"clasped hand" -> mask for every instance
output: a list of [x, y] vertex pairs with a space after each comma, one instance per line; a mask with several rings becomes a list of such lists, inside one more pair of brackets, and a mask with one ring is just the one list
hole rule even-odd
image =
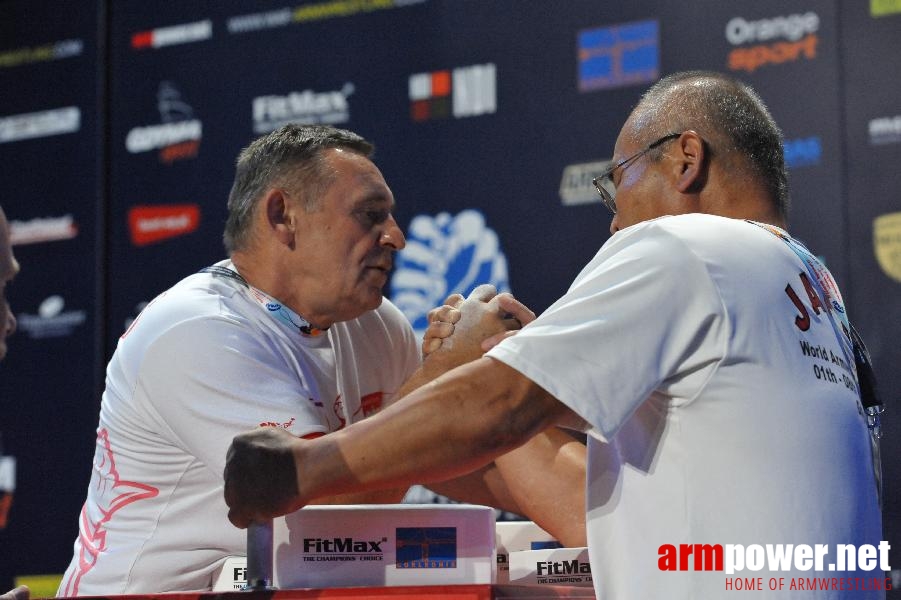
[[537, 318], [534, 313], [508, 293], [498, 293], [493, 285], [485, 284], [475, 288], [467, 298], [459, 294], [450, 295], [443, 305], [430, 311], [428, 316], [429, 324], [424, 336], [423, 353], [457, 365], [476, 359], [504, 339], [514, 334], [522, 327]]

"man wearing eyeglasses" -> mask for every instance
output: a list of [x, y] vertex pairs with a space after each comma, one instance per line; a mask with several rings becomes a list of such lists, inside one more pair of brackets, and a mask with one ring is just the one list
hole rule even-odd
[[[454, 476], [472, 470], [552, 424], [583, 428], [588, 432], [587, 531], [597, 598], [714, 598], [753, 585], [756, 597], [785, 597], [811, 578], [827, 582], [809, 597], [843, 598], [854, 585], [853, 598], [884, 597], [884, 562], [839, 566], [838, 545], [880, 545], [881, 520], [868, 424], [861, 403], [842, 297], [825, 267], [785, 231], [788, 197], [781, 133], [756, 93], [733, 79], [716, 73], [692, 72], [668, 76], [650, 89], [626, 121], [615, 144], [613, 168], [594, 181], [603, 200], [614, 213], [610, 238], [560, 299], [516, 335], [505, 337], [482, 358], [454, 369], [369, 422], [314, 442], [295, 441], [276, 433], [240, 435], [232, 445], [226, 468], [226, 497], [232, 522], [239, 525], [299, 508], [316, 495]], [[297, 482], [290, 494], [260, 494], [275, 476]], [[454, 348], [476, 342], [459, 323], [451, 338]], [[374, 470], [366, 458], [374, 454], [383, 460]], [[789, 552], [782, 562], [768, 557], [774, 552]], [[443, 360], [441, 349], [425, 362]]]

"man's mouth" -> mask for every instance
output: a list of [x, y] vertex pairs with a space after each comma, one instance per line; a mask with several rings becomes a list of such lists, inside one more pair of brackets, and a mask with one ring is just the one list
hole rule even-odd
[[371, 264], [366, 266], [367, 269], [373, 269], [381, 271], [386, 273], [390, 271], [392, 267], [392, 262], [383, 263]]

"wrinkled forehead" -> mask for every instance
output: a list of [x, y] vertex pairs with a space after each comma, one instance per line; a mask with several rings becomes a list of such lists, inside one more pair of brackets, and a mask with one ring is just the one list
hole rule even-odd
[[393, 206], [394, 202], [393, 194], [382, 173], [371, 159], [358, 153], [341, 149], [333, 149], [327, 156], [327, 162], [332, 178], [329, 188], [334, 187], [339, 189], [348, 188], [353, 192], [351, 200], [355, 202], [386, 203]]

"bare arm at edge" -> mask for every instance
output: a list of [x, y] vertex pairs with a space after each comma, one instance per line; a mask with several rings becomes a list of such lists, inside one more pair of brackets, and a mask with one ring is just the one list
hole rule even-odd
[[449, 479], [479, 469], [572, 413], [569, 409], [521, 373], [494, 359], [484, 357], [455, 369], [418, 389], [379, 414], [330, 435], [308, 441], [297, 439], [283, 431], [260, 429], [237, 436], [229, 451], [225, 473], [225, 498], [230, 508], [229, 517], [236, 526], [245, 527], [252, 521], [293, 512], [317, 497], [398, 487]]

